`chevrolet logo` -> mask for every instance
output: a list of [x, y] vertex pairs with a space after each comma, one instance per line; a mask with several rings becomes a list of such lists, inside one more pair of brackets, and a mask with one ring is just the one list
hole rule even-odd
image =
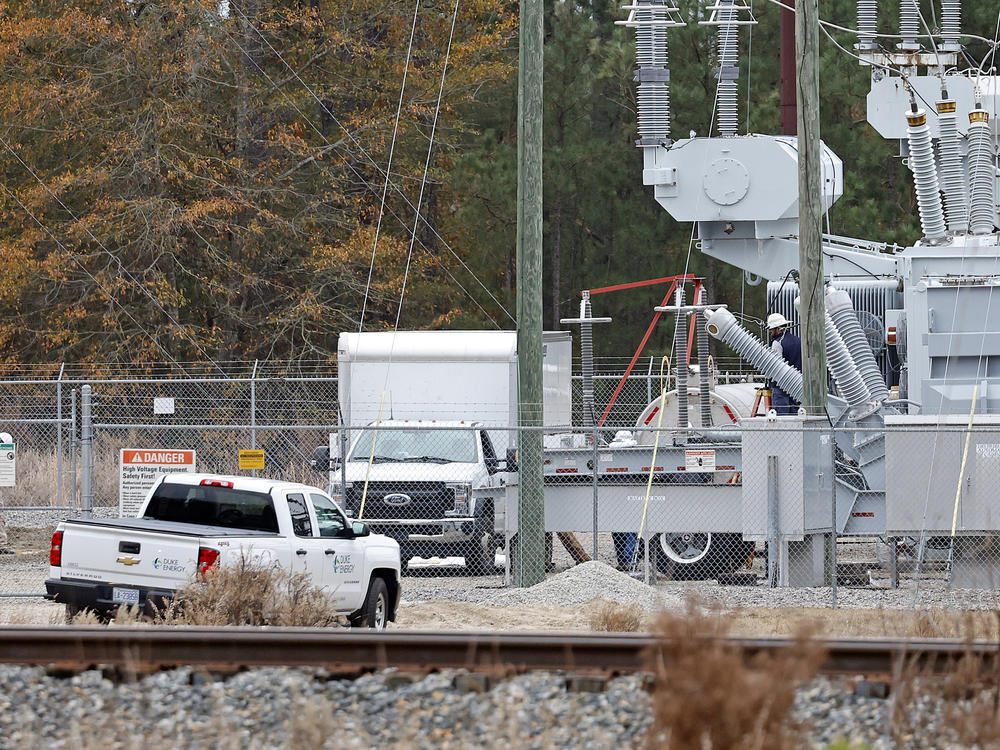
[[139, 563], [141, 559], [128, 556], [121, 556], [116, 559], [116, 562], [124, 565], [129, 566], [135, 565]]

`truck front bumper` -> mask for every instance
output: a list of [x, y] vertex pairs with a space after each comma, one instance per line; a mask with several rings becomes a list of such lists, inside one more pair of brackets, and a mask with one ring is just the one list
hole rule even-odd
[[375, 533], [385, 534], [399, 542], [430, 542], [442, 544], [457, 544], [469, 542], [474, 539], [474, 531], [477, 520], [473, 517], [448, 517], [435, 519], [363, 519]]
[[[113, 584], [75, 579], [50, 579], [45, 580], [46, 593], [45, 598], [78, 609], [90, 609], [100, 613], [106, 613], [117, 609], [122, 604], [113, 600]], [[151, 612], [153, 607], [162, 608], [174, 595], [174, 590], [128, 585], [124, 585], [117, 588], [138, 590], [138, 607], [145, 612]]]

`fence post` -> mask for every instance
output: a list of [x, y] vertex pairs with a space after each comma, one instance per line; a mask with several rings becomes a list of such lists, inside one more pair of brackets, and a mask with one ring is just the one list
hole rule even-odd
[[63, 467], [63, 445], [62, 398], [62, 382], [65, 366], [64, 361], [60, 368], [57, 384], [57, 484], [57, 503], [61, 508], [64, 504], [63, 499], [64, 494], [63, 489], [64, 478]]
[[891, 589], [899, 589], [898, 559], [898, 546], [896, 536], [889, 539], [889, 570], [891, 585]]
[[592, 553], [592, 560], [597, 561], [599, 557], [598, 539], [599, 517], [598, 513], [599, 495], [598, 475], [599, 471], [599, 455], [598, 432], [597, 426], [595, 420], [592, 435], [593, 445], [592, 498], [592, 520], [593, 530]]
[[78, 443], [77, 420], [77, 388], [71, 389], [71, 431], [70, 436], [71, 492], [72, 500], [71, 504], [74, 508], [78, 507], [77, 484], [77, 449]]
[[81, 488], [81, 515], [88, 517], [92, 516], [93, 502], [92, 475], [93, 469], [92, 441], [93, 437], [92, 408], [92, 389], [90, 385], [84, 385], [81, 390], [81, 461], [82, 465]]
[[[255, 360], [250, 382], [250, 414], [251, 436], [251, 448], [256, 449], [256, 376], [259, 360]], [[253, 469], [250, 474], [255, 477], [257, 476], [257, 470]]]
[[652, 402], [652, 389], [651, 385], [654, 359], [651, 355], [649, 359], [649, 364], [647, 374], [646, 382], [647, 388], [647, 396], [646, 403], [648, 404]]
[[830, 438], [830, 449], [831, 455], [830, 474], [831, 492], [830, 490], [832, 523], [831, 532], [831, 569], [832, 603], [834, 610], [838, 605], [838, 576], [837, 543], [838, 534], [836, 496], [836, 449], [835, 434], [831, 431]]
[[777, 456], [767, 456], [767, 526], [768, 540], [767, 544], [768, 556], [767, 562], [768, 578], [768, 587], [775, 588], [777, 581], [777, 571], [779, 546], [778, 523], [778, 494], [777, 490], [778, 470]]

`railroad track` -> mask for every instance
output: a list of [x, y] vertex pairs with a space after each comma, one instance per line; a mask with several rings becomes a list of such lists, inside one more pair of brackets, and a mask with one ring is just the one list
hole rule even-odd
[[[72, 627], [17, 626], [0, 628], [0, 663], [44, 665], [76, 671], [99, 665], [144, 672], [184, 665], [223, 670], [268, 666], [321, 667], [336, 673], [353, 674], [389, 667], [416, 672], [447, 668], [465, 668], [475, 671], [523, 672], [541, 669], [616, 674], [647, 671], [650, 653], [663, 642], [650, 634], [444, 632], [336, 630], [303, 628], [127, 627], [76, 626]], [[1000, 656], [1000, 642], [967, 642], [949, 639], [816, 639], [826, 656], [821, 672], [892, 677], [904, 666], [931, 672], [948, 672], [961, 659], [976, 659], [987, 669], [997, 669]], [[794, 647], [795, 640], [781, 637], [753, 638], [726, 637], [721, 640], [743, 652], [747, 657]]]

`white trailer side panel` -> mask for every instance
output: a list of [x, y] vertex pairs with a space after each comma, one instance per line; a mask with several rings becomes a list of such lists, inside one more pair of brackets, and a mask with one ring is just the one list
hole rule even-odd
[[[495, 426], [516, 426], [517, 370], [516, 331], [403, 331], [368, 333], [341, 333], [338, 343], [339, 395], [343, 423], [354, 426], [364, 425], [379, 419], [392, 419], [478, 421]], [[543, 373], [546, 424], [568, 426], [571, 422], [571, 340], [568, 332], [545, 333], [545, 357]], [[509, 443], [494, 433], [499, 452]]]

